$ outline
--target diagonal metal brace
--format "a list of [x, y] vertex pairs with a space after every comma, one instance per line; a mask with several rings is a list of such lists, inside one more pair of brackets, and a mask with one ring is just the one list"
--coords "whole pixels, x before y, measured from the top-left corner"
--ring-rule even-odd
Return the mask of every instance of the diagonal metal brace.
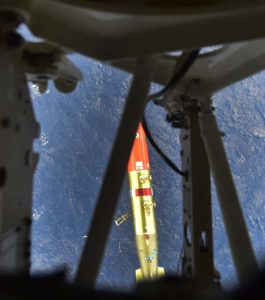
[[152, 57], [147, 58], [138, 59], [136, 63], [136, 67], [132, 83], [117, 134], [108, 164], [103, 182], [97, 202], [91, 225], [88, 231], [86, 241], [80, 261], [75, 280], [75, 283], [87, 287], [94, 287], [97, 277], [103, 257], [111, 226], [118, 201], [121, 188], [126, 171], [130, 153], [133, 143], [138, 124], [141, 119], [147, 100], [147, 96], [149, 89], [155, 59]]
[[219, 202], [229, 242], [233, 259], [239, 280], [243, 283], [247, 281], [251, 276], [258, 274], [259, 269], [251, 243], [244, 217], [237, 192], [227, 158], [219, 129], [214, 114], [212, 113], [211, 100], [210, 98], [201, 99], [201, 111], [199, 117], [202, 139], [203, 139], [209, 162], [215, 183]]

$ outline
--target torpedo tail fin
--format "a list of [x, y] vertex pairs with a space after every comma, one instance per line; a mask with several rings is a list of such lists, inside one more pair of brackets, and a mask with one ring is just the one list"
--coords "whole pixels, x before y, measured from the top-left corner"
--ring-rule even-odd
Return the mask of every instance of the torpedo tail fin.
[[[135, 272], [136, 280], [137, 282], [145, 280], [144, 279], [143, 274], [141, 268], [137, 269]], [[163, 277], [165, 275], [165, 271], [164, 268], [160, 267], [158, 267], [157, 272], [157, 278]]]
[[161, 277], [163, 277], [165, 275], [165, 271], [163, 267], [158, 267], [158, 271], [157, 274], [158, 278]]
[[143, 276], [141, 268], [140, 268], [135, 271], [136, 281], [138, 282], [143, 280]]

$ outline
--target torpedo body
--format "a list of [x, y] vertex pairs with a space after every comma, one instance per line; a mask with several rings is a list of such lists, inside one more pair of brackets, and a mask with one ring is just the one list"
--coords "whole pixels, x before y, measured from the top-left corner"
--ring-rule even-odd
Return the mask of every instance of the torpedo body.
[[128, 164], [128, 169], [130, 189], [132, 208], [132, 212], [134, 227], [136, 244], [140, 265], [140, 269], [136, 270], [136, 280], [149, 280], [164, 275], [164, 269], [159, 267], [158, 266], [158, 253], [157, 234], [154, 209], [155, 205], [152, 188], [148, 150], [145, 133], [141, 123], [140, 123], [138, 128]]

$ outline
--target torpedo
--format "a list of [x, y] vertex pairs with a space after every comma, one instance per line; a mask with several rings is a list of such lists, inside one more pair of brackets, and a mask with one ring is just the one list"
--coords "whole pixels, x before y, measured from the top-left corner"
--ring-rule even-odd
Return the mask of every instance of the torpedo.
[[150, 172], [148, 149], [145, 132], [140, 122], [136, 135], [128, 164], [128, 170], [132, 210], [132, 215], [133, 219], [136, 245], [139, 260], [140, 264], [140, 268], [135, 271], [136, 280], [138, 281], [154, 279], [164, 275], [164, 268], [158, 267], [158, 250], [157, 233], [154, 207], [155, 209], [155, 203], [153, 198], [152, 179]]

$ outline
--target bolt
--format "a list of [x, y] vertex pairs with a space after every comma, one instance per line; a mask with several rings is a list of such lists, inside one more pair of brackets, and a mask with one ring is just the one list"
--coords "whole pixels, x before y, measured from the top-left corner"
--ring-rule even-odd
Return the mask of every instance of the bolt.
[[7, 172], [5, 168], [3, 167], [1, 167], [0, 170], [0, 188], [4, 187], [7, 179]]

